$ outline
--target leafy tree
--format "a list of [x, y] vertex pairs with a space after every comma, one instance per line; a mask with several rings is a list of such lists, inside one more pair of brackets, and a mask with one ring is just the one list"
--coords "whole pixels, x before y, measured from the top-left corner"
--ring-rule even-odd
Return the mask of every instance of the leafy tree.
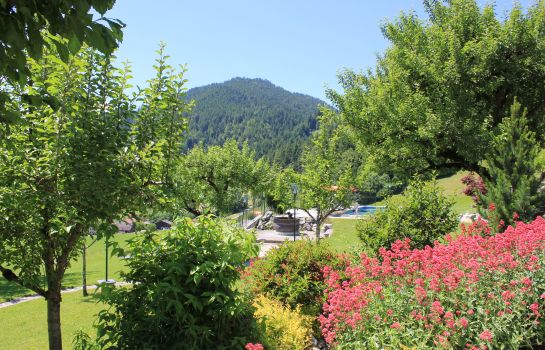
[[128, 262], [128, 271], [123, 277], [134, 284], [131, 288], [116, 288], [102, 293], [102, 300], [109, 304], [110, 308], [99, 313], [98, 332], [100, 348], [133, 349], [241, 349], [247, 341], [243, 337], [251, 331], [251, 312], [235, 285], [239, 279], [239, 267], [247, 260], [257, 255], [258, 251], [254, 236], [242, 229], [230, 226], [206, 216], [200, 216], [195, 223], [187, 218], [165, 235], [145, 237], [130, 243], [131, 258]]
[[479, 194], [481, 202], [480, 211], [491, 223], [491, 227], [497, 227], [500, 231], [519, 220], [526, 222], [534, 220], [537, 215], [543, 215], [545, 211], [545, 192], [540, 190], [541, 183], [545, 177], [545, 168], [539, 166], [538, 160], [539, 150], [535, 132], [529, 130], [526, 108], [521, 114], [521, 104], [516, 101], [511, 107], [511, 115], [500, 124], [501, 132], [493, 141], [491, 150], [487, 157], [487, 164], [492, 179], [485, 181], [487, 192]]
[[378, 60], [375, 70], [364, 73], [346, 71], [338, 77], [345, 93], [328, 92], [330, 97], [345, 119], [357, 132], [362, 143], [374, 156], [373, 160], [380, 169], [387, 169], [400, 178], [406, 178], [412, 174], [445, 169], [464, 169], [476, 172], [487, 180], [491, 177], [482, 162], [492, 140], [515, 97], [528, 109], [529, 127], [536, 132], [539, 144], [545, 140], [545, 88], [545, 1], [536, 1], [525, 14], [520, 5], [515, 6], [504, 21], [495, 16], [493, 5], [479, 6], [475, 0], [426, 0], [425, 5], [429, 16], [427, 20], [419, 19], [415, 13], [404, 13], [396, 20], [385, 24], [382, 29], [391, 45]]
[[[320, 227], [330, 214], [350, 204], [354, 197], [355, 168], [353, 160], [339, 157], [337, 137], [342, 136], [342, 130], [323, 126], [313, 133], [310, 144], [303, 153], [302, 164], [303, 169], [301, 173], [296, 173], [290, 168], [279, 174], [277, 179], [273, 198], [280, 203], [281, 208], [286, 208], [295, 204], [309, 215], [316, 225], [316, 241], [320, 239]], [[325, 124], [333, 122], [336, 113], [323, 107], [322, 114], [318, 121]], [[291, 182], [298, 185], [297, 203], [293, 203], [293, 198], [290, 186]]]
[[365, 250], [369, 253], [374, 254], [382, 247], [389, 249], [391, 244], [397, 240], [410, 238], [412, 248], [422, 248], [428, 245], [432, 245], [434, 241], [451, 232], [455, 229], [458, 223], [457, 216], [452, 210], [453, 200], [444, 196], [437, 184], [436, 180], [426, 183], [418, 178], [414, 178], [400, 198], [391, 197], [386, 202], [386, 210], [374, 213], [371, 217], [360, 220], [358, 224], [358, 235]]
[[[67, 0], [44, 0], [38, 1], [11, 0], [0, 2], [0, 69], [0, 79], [7, 79], [13, 84], [25, 85], [30, 74], [29, 68], [27, 64], [27, 55], [36, 60], [41, 59], [44, 51], [54, 49], [64, 62], [68, 62], [70, 54], [76, 54], [84, 43], [105, 53], [112, 53], [122, 39], [122, 29], [124, 25], [121, 21], [104, 17], [105, 13], [113, 7], [115, 0], [83, 0], [79, 1]], [[18, 119], [20, 115], [18, 109], [6, 109], [5, 105], [10, 97], [9, 92], [2, 89], [0, 93], [0, 121], [11, 122]], [[97, 20], [93, 19], [92, 10], [96, 11], [100, 16]], [[34, 97], [34, 103], [40, 102]]]
[[357, 200], [359, 204], [364, 204], [373, 203], [384, 199], [394, 194], [400, 193], [404, 187], [404, 182], [386, 173], [381, 174], [371, 171], [366, 173], [362, 173], [359, 177], [363, 180], [357, 184], [359, 184], [357, 196]]
[[222, 214], [230, 213], [240, 206], [242, 194], [252, 190], [258, 190], [268, 171], [267, 163], [263, 160], [255, 161], [255, 154], [245, 143], [241, 148], [235, 140], [229, 140], [222, 146], [211, 146], [207, 148], [200, 144], [192, 149], [183, 157], [178, 166], [175, 177], [176, 185], [176, 202], [179, 207], [197, 216], [207, 212], [212, 212]]
[[[39, 60], [30, 60], [29, 65], [33, 83], [22, 90], [16, 85], [11, 86], [12, 102], [22, 113], [23, 122], [10, 126], [11, 132], [1, 140], [0, 183], [0, 270], [5, 278], [28, 288], [44, 297], [47, 302], [49, 349], [62, 349], [60, 323], [61, 282], [71, 260], [80, 252], [78, 248], [89, 227], [94, 226], [101, 237], [112, 234], [112, 220], [151, 205], [165, 194], [156, 184], [166, 183], [169, 168], [173, 166], [177, 154], [171, 148], [180, 149], [181, 136], [185, 125], [182, 114], [186, 105], [183, 101], [183, 72], [178, 74], [166, 62], [162, 47], [156, 65], [157, 75], [139, 95], [130, 97], [126, 94], [130, 72], [128, 67], [117, 69], [112, 66], [110, 57], [86, 49], [63, 62], [55, 51], [49, 51]], [[45, 104], [35, 105], [21, 96], [37, 96], [43, 91], [51, 94], [60, 104], [55, 108]], [[45, 270], [46, 288], [41, 285], [41, 268]]]

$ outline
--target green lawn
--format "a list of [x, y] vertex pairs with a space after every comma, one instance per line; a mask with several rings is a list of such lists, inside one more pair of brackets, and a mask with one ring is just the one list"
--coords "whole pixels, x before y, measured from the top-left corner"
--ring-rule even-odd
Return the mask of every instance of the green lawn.
[[[339, 251], [349, 251], [360, 243], [359, 242], [356, 230], [357, 219], [338, 219], [332, 218], [328, 220], [333, 224], [333, 235], [328, 240], [332, 247], [333, 247]], [[468, 174], [465, 172], [460, 172], [455, 175], [437, 180], [439, 187], [443, 189], [444, 194], [448, 196], [452, 196], [454, 200], [453, 210], [457, 213], [462, 214], [466, 212], [475, 212], [471, 198], [463, 194], [462, 191], [465, 186], [461, 183], [461, 178]], [[372, 205], [383, 205], [385, 202], [377, 202]]]
[[461, 181], [462, 177], [466, 176], [469, 173], [464, 171], [465, 172], [460, 172], [452, 176], [446, 178], [438, 179], [438, 184], [443, 190], [445, 195], [449, 196], [453, 196], [455, 202], [453, 208], [454, 212], [461, 214], [468, 212], [476, 212], [476, 210], [473, 206], [473, 201], [470, 197], [462, 193], [465, 186]]
[[[97, 280], [105, 278], [105, 242], [103, 240], [96, 243], [87, 250], [87, 284], [95, 284]], [[9, 282], [0, 276], [0, 302], [10, 300], [17, 297], [35, 294], [35, 293], [16, 284]], [[71, 265], [67, 271], [63, 281], [63, 287], [82, 286], [82, 264], [80, 259], [72, 262]], [[122, 269], [124, 265], [123, 260], [114, 256], [109, 259], [109, 278], [119, 279], [119, 273]], [[119, 242], [120, 246], [125, 246], [127, 240], [135, 236], [132, 234], [116, 234], [112, 240]]]
[[328, 243], [335, 249], [340, 252], [344, 252], [349, 251], [354, 248], [358, 246], [359, 242], [357, 235], [356, 227], [357, 219], [352, 219], [330, 218], [329, 221], [333, 226], [333, 235], [327, 239]]
[[[0, 323], [2, 326], [0, 333], [0, 349], [21, 350], [48, 349], [48, 340], [46, 318], [46, 305], [45, 300], [39, 299], [4, 308], [0, 308]], [[97, 303], [94, 297], [83, 298], [81, 292], [63, 293], [63, 300], [61, 304], [61, 315], [63, 344], [63, 348], [68, 349], [72, 348], [72, 341], [74, 333], [80, 329], [86, 332], [94, 338], [95, 332], [92, 326], [95, 320], [95, 316], [100, 310], [104, 308], [103, 304]]]

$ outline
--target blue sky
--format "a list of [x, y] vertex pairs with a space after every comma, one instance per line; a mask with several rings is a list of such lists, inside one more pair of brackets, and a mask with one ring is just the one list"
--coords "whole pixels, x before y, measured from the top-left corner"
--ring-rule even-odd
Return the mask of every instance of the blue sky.
[[[117, 0], [113, 9], [107, 13], [108, 17], [119, 18], [127, 24], [124, 33], [124, 40], [117, 55], [122, 60], [129, 59], [133, 65], [134, 84], [141, 85], [153, 75], [152, 66], [156, 57], [155, 52], [160, 41], [166, 42], [171, 64], [187, 64], [188, 88], [227, 80], [233, 77], [263, 78], [290, 91], [305, 93], [325, 100], [325, 86], [338, 89], [336, 74], [345, 67], [361, 71], [374, 66], [376, 55], [382, 52], [388, 44], [381, 34], [380, 26], [386, 19], [394, 19], [402, 11], [414, 11], [424, 17], [424, 12], [421, 0], [328, 0], [233, 0], [229, 1], [213, 0], [157, 0]], [[497, 12], [502, 18], [515, 1], [509, 0], [495, 1]], [[532, 0], [519, 1], [527, 6]]]

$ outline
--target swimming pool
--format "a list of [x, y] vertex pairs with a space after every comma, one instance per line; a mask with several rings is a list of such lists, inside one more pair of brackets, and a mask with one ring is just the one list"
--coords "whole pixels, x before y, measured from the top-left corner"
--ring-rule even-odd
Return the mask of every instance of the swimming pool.
[[360, 205], [344, 211], [338, 216], [361, 216], [371, 214], [377, 211], [386, 209], [385, 208], [385, 206], [376, 206], [364, 205]]

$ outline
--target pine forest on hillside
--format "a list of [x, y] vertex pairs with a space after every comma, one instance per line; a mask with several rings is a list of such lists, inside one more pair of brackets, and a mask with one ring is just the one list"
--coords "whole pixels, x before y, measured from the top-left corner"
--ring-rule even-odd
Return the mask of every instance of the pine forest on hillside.
[[222, 145], [227, 139], [235, 139], [241, 143], [247, 141], [251, 149], [255, 150], [257, 158], [264, 157], [283, 166], [290, 165], [298, 166], [300, 156], [305, 142], [317, 126], [318, 105], [326, 105], [322, 100], [306, 95], [287, 91], [266, 80], [260, 79], [235, 78], [226, 82], [194, 88], [188, 91], [187, 98], [195, 101], [195, 105], [189, 117], [189, 133], [186, 144], [189, 149], [201, 142], [205, 145]]

